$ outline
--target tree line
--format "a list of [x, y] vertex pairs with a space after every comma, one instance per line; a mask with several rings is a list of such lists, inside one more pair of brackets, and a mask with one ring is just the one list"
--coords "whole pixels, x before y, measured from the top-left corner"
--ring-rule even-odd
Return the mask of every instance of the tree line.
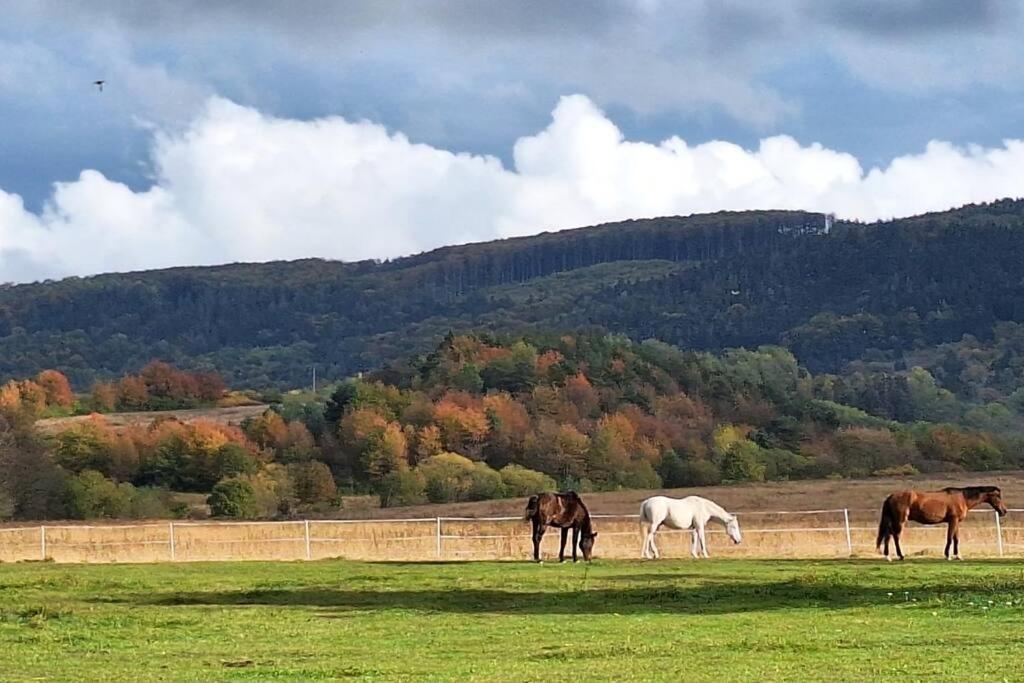
[[[1016, 391], [997, 404], [1006, 412], [964, 402], [938, 384], [928, 369], [918, 366], [904, 375], [899, 390], [808, 372], [785, 347], [771, 346], [713, 354], [593, 331], [513, 337], [484, 334], [449, 335], [430, 353], [385, 366], [361, 378], [340, 382], [328, 395], [287, 394], [269, 410], [234, 427], [207, 420], [184, 423], [170, 418], [116, 429], [99, 413], [47, 437], [33, 429], [40, 403], [66, 406], [76, 398], [53, 370], [36, 376], [22, 403], [0, 402], [0, 518], [195, 515], [177, 493], [202, 494], [216, 515], [259, 518], [325, 513], [337, 507], [341, 494], [374, 493], [385, 506], [517, 496], [558, 487], [594, 490], [696, 486], [735, 482], [1005, 469], [1022, 466], [1021, 405]], [[178, 372], [153, 363], [138, 375], [151, 390]], [[873, 392], [894, 396], [870, 411], [844, 401]], [[902, 420], [886, 414], [893, 406], [907, 413]], [[967, 343], [960, 351], [974, 358], [978, 348]], [[13, 383], [21, 396], [25, 381]]]

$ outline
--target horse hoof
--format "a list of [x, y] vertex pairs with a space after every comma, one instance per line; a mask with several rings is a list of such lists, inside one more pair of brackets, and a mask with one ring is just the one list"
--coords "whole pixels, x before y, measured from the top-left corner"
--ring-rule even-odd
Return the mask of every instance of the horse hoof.
[[885, 556], [886, 561], [888, 562], [892, 562], [893, 560], [891, 556]]

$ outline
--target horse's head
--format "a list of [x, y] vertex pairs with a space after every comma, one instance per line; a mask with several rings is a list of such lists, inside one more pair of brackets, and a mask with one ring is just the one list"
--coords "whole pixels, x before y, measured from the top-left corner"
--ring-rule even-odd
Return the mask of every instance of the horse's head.
[[733, 515], [726, 524], [726, 533], [735, 544], [741, 543], [742, 539], [739, 524], [737, 518]]
[[584, 560], [589, 562], [591, 560], [592, 550], [597, 534], [596, 532], [583, 532], [579, 545], [583, 555]]
[[1001, 498], [1001, 490], [997, 487], [992, 487], [992, 490], [985, 493], [983, 497], [984, 502], [986, 502], [994, 508], [1000, 516], [1004, 516], [1007, 512], [1007, 508]]

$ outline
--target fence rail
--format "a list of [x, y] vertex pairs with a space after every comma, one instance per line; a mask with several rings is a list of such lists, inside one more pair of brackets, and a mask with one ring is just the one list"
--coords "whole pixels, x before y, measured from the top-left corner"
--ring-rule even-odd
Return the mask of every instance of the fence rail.
[[[308, 520], [273, 522], [177, 522], [106, 525], [49, 525], [0, 528], [0, 562], [43, 560], [59, 562], [137, 562], [263, 560], [311, 560], [335, 557], [351, 559], [415, 561], [449, 560], [524, 559], [532, 555], [531, 531], [521, 517], [435, 517], [427, 518], [351, 520]], [[715, 556], [756, 558], [801, 557], [811, 558], [873, 555], [878, 510], [837, 509], [824, 510], [739, 512], [744, 543], [734, 546], [714, 523], [708, 529], [710, 551]], [[1007, 524], [992, 511], [973, 511], [961, 528], [961, 545], [965, 555], [994, 557], [1024, 556], [1024, 522], [1015, 525], [1012, 513]], [[593, 514], [599, 537], [594, 556], [608, 558], [638, 558], [641, 542], [637, 515]], [[910, 525], [901, 542], [906, 555], [941, 555], [945, 539], [945, 526]], [[689, 556], [689, 531], [660, 529], [657, 542], [665, 557]], [[542, 544], [543, 555], [551, 557], [558, 552], [558, 530], [549, 530]]]

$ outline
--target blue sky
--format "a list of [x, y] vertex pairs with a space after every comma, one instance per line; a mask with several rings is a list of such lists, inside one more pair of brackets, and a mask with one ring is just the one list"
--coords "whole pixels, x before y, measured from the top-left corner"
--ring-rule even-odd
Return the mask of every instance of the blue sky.
[[[741, 2], [483, 2], [347, 2], [191, 1], [163, 3], [17, 1], [6, 4], [0, 46], [0, 282], [187, 263], [304, 256], [387, 257], [458, 241], [484, 239], [623, 217], [750, 206], [755, 201], [875, 218], [933, 209], [941, 199], [898, 202], [893, 197], [913, 191], [899, 160], [928, 161], [927, 168], [915, 168], [914, 182], [971, 186], [967, 194], [947, 193], [950, 202], [1017, 194], [1018, 177], [1001, 180], [1015, 153], [1005, 141], [1024, 138], [1024, 51], [1019, 40], [1024, 19], [1019, 3], [906, 0]], [[354, 187], [341, 176], [292, 212], [243, 204], [196, 181], [225, 161], [211, 131], [237, 125], [255, 138], [238, 142], [240, 149], [266, 149], [263, 176], [233, 175], [243, 196], [278, 187], [268, 175], [287, 159], [294, 171], [333, 175], [332, 160], [363, 159], [395, 190], [379, 198], [398, 210], [337, 211]], [[586, 188], [612, 182], [610, 168], [598, 183], [585, 165], [611, 163], [642, 143], [672, 156], [669, 160], [639, 150], [637, 178], [671, 166], [678, 186], [643, 198], [642, 186], [612, 205]], [[757, 152], [764, 141], [781, 136], [796, 142], [799, 158], [826, 163], [813, 145], [823, 148], [838, 186], [808, 186], [808, 177], [786, 180]], [[708, 155], [690, 151], [714, 140], [735, 145], [748, 156], [720, 150], [710, 155], [730, 169], [715, 186], [695, 185]], [[573, 130], [605, 130], [608, 123], [627, 148], [608, 147], [598, 156]], [[397, 183], [419, 143], [434, 154], [424, 187], [416, 176]], [[159, 240], [147, 242], [147, 220], [169, 220], [180, 243], [154, 256]], [[373, 134], [382, 130], [396, 144], [356, 151], [341, 125]], [[456, 176], [485, 198], [465, 212], [478, 194], [448, 193], [451, 153], [470, 158]], [[332, 154], [313, 162], [271, 141], [275, 130], [291, 145], [329, 146]], [[549, 144], [530, 170], [519, 166], [516, 150], [537, 136]], [[371, 218], [390, 237], [367, 249], [359, 238]], [[550, 135], [565, 97], [584, 98], [560, 111], [577, 128]], [[538, 185], [545, 178], [583, 199], [567, 203]], [[309, 230], [308, 253], [292, 249], [291, 237]], [[125, 211], [138, 211], [128, 235], [116, 225]], [[75, 253], [86, 238], [100, 250], [88, 260]], [[241, 212], [231, 230], [210, 226], [211, 217], [233, 223], [231, 209]], [[686, 143], [687, 152], [662, 143], [675, 137]], [[766, 176], [775, 189], [747, 187]], [[437, 204], [413, 220], [422, 202]], [[107, 80], [103, 93], [91, 86], [99, 78]], [[872, 181], [871, 168], [887, 175]]]

